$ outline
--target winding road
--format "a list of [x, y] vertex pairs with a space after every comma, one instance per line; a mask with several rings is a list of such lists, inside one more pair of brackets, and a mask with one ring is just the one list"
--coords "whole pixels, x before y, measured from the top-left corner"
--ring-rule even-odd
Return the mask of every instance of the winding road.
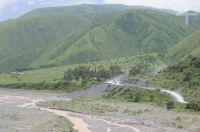
[[[121, 80], [122, 76], [121, 76], [114, 78], [106, 81], [105, 83], [108, 84], [119, 86], [133, 87], [137, 87], [145, 89], [154, 90], [156, 90], [156, 88], [150, 87], [145, 86], [144, 83], [134, 84], [130, 84], [126, 83], [126, 84], [121, 83]], [[189, 102], [185, 101], [183, 96], [178, 93], [174, 91], [166, 90], [168, 89], [161, 88], [160, 91], [171, 95], [174, 99], [176, 101], [180, 103], [186, 104], [187, 103]]]

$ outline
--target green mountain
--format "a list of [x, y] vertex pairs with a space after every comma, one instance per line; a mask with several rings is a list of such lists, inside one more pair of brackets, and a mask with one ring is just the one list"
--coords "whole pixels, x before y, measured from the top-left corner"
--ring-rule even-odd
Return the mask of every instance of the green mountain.
[[25, 15], [18, 19], [0, 23], [0, 71], [4, 72], [7, 71], [14, 71], [17, 69], [26, 69], [31, 67], [35, 68], [56, 66], [57, 65], [69, 64], [99, 60], [124, 56], [129, 56], [154, 52], [164, 55], [167, 49], [169, 48], [194, 32], [199, 29], [198, 23], [198, 19], [193, 21], [194, 22], [187, 27], [184, 23], [184, 19], [180, 16], [175, 15], [167, 11], [148, 8], [134, 7], [119, 5], [79, 5], [77, 6], [47, 8], [35, 10]]
[[[81, 14], [83, 15], [75, 14], [70, 14], [70, 10], [67, 12], [64, 11], [64, 9], [69, 7], [61, 7], [57, 9], [63, 9], [63, 12], [60, 11], [54, 12], [54, 8], [39, 9], [27, 14], [20, 18], [16, 20], [4, 22], [0, 24], [0, 43], [1, 41], [0, 50], [0, 70], [13, 70], [17, 68], [21, 68], [30, 67], [32, 62], [39, 58], [44, 49], [48, 47], [57, 43], [61, 39], [67, 35], [73, 32], [82, 28], [87, 28], [91, 26], [106, 22], [110, 19], [112, 19], [112, 15], [109, 14], [105, 16], [102, 13], [98, 15], [92, 14]], [[94, 5], [94, 10], [96, 7]], [[104, 7], [107, 8], [107, 6]], [[46, 11], [46, 16], [45, 14]]]
[[188, 56], [189, 55], [197, 56], [200, 57], [200, 31], [198, 31], [196, 32], [190, 36], [186, 38], [185, 39], [180, 41], [179, 43], [175, 45], [171, 48], [169, 50], [167, 54], [167, 59], [173, 63], [174, 63]]
[[[54, 52], [44, 52], [43, 57], [39, 63], [45, 65], [67, 64], [92, 61], [94, 60], [105, 59], [113, 57], [125, 56], [141, 54], [149, 52], [154, 52], [163, 53], [168, 48], [177, 42], [185, 36], [191, 33], [190, 32], [194, 30], [194, 26], [186, 27], [181, 19], [177, 18], [173, 15], [168, 14], [164, 14], [160, 12], [149, 10], [135, 10], [133, 11], [124, 12], [108, 23], [96, 26], [91, 27], [84, 30], [80, 30], [72, 34], [68, 35], [55, 46], [53, 44], [53, 48], [49, 48]], [[179, 23], [180, 28], [173, 24]], [[159, 19], [161, 23], [157, 23]]]
[[[166, 55], [166, 58], [171, 65], [162, 71], [159, 72], [150, 82], [154, 85], [159, 86], [173, 90], [180, 91], [189, 103], [190, 104], [186, 106], [192, 109], [197, 110], [198, 108], [192, 106], [198, 106], [200, 98], [200, 77], [199, 79], [200, 73], [200, 31], [196, 31], [198, 32], [195, 32], [191, 35], [180, 41], [175, 45], [168, 49], [168, 51]], [[199, 21], [199, 17], [197, 17], [196, 20]]]

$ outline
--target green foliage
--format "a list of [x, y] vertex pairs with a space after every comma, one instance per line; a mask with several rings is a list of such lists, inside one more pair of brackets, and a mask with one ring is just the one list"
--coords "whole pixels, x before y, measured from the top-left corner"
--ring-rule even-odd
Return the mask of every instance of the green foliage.
[[125, 101], [130, 102], [150, 102], [155, 103], [161, 106], [165, 106], [166, 102], [170, 101], [170, 97], [167, 95], [159, 91], [156, 91], [141, 89], [140, 88], [130, 89], [117, 88], [115, 89], [110, 90], [108, 94], [104, 96], [105, 98], [110, 99]]
[[[169, 62], [171, 63], [175, 63], [180, 60], [185, 58], [190, 55], [196, 56], [200, 57], [200, 44], [199, 46], [200, 40], [200, 31], [193, 33], [192, 35], [180, 41], [180, 42], [169, 49], [167, 54], [166, 56]], [[195, 64], [199, 66], [199, 62], [195, 62], [198, 64]]]
[[[0, 74], [0, 84], [8, 84], [27, 83], [39, 83], [45, 81], [43, 82], [52, 83], [56, 83], [63, 79], [64, 75], [64, 73], [70, 69], [72, 70], [80, 66], [90, 67], [90, 70], [94, 70], [92, 71], [97, 72], [101, 69], [105, 69], [103, 70], [108, 71], [110, 66], [113, 65], [118, 65], [123, 71], [124, 72], [128, 72], [128, 71], [133, 65], [137, 65], [141, 63], [141, 61], [144, 61], [150, 64], [150, 71], [153, 72], [161, 65], [163, 65], [163, 64], [159, 59], [157, 54], [145, 54], [143, 55], [134, 56], [128, 57], [121, 57], [113, 59], [108, 59], [100, 61], [95, 61], [95, 62], [70, 65], [67, 65], [49, 68], [37, 69], [32, 70], [28, 71], [11, 73], [7, 74]], [[147, 58], [154, 58], [153, 61], [152, 61]], [[108, 75], [107, 73], [106, 77]]]
[[[21, 89], [27, 89], [46, 90], [63, 90], [67, 92], [71, 92], [75, 91], [89, 88], [90, 86], [98, 81], [100, 82], [105, 80], [113, 76], [117, 75], [121, 73], [121, 68], [117, 65], [111, 65], [109, 68], [109, 70], [107, 70], [103, 67], [102, 66], [97, 69], [95, 67], [95, 70], [92, 70], [92, 68], [87, 66], [80, 66], [76, 67], [73, 69], [70, 68], [64, 73], [63, 78], [53, 82], [46, 82], [44, 81], [35, 83], [23, 82], [20, 83], [19, 81], [15, 83], [1, 84], [0, 85], [2, 87], [12, 88]], [[19, 78], [20, 75], [16, 75], [13, 77]]]
[[154, 52], [162, 54], [170, 47], [193, 32], [199, 29], [195, 21], [186, 27], [181, 17], [165, 12], [159, 10], [143, 9], [135, 9], [132, 7], [120, 5], [81, 5], [77, 6], [49, 8], [35, 10], [16, 20], [8, 21], [0, 24], [0, 72], [11, 71], [19, 71], [40, 68], [46, 68], [60, 65], [90, 62], [100, 60], [120, 57], [124, 57], [146, 53], [150, 53]]
[[167, 110], [174, 109], [175, 105], [174, 107], [174, 102], [172, 101], [170, 101], [166, 103], [166, 106]]
[[134, 68], [133, 66], [129, 72], [129, 75], [132, 76], [137, 75], [141, 73], [141, 69], [136, 66], [134, 66]]
[[114, 77], [115, 76], [119, 75], [123, 73], [121, 67], [120, 66], [115, 64], [116, 65], [111, 65], [109, 68], [110, 75]]
[[155, 65], [156, 59], [156, 57], [150, 56], [147, 55], [146, 57], [138, 61], [138, 63], [137, 63], [130, 68], [129, 72], [129, 76], [130, 78], [133, 77], [140, 75], [147, 75], [154, 74], [158, 71], [156, 67], [158, 66]]
[[186, 105], [186, 109], [191, 109], [195, 111], [200, 111], [200, 101], [192, 101]]
[[81, 79], [82, 80], [90, 80], [95, 77], [95, 75], [94, 71], [90, 70], [88, 67], [82, 66], [80, 66], [76, 68], [72, 70], [73, 69], [69, 69], [69, 70], [65, 72], [64, 77], [65, 80], [77, 80], [77, 81]]
[[192, 73], [191, 72], [187, 72], [186, 71], [185, 76], [183, 79], [184, 82], [192, 80]]
[[155, 76], [155, 78], [151, 81], [153, 84], [160, 85], [163, 87], [168, 88], [173, 88], [173, 89], [181, 91], [182, 94], [183, 92], [183, 96], [190, 102], [194, 101], [198, 101], [200, 98], [200, 88], [199, 90], [200, 84], [200, 69], [199, 64], [200, 58], [195, 56], [189, 55], [191, 56], [189, 56], [185, 58], [177, 64], [170, 66], [164, 70], [160, 72], [159, 73], [159, 74]]
[[100, 68], [102, 69], [98, 70], [97, 75], [96, 73], [97, 81], [100, 81], [110, 78], [110, 76], [109, 71], [105, 71], [107, 70]]
[[95, 82], [93, 81], [58, 81], [60, 82], [50, 83], [46, 82], [32, 83], [18, 83], [6, 84], [0, 85], [0, 87], [8, 88], [19, 89], [36, 90], [44, 90], [61, 91], [59, 90], [66, 92], [72, 92], [79, 91], [81, 90], [90, 88]]
[[65, 72], [64, 76], [64, 80], [71, 81], [69, 80], [74, 80], [78, 81], [79, 80], [86, 81], [95, 80], [99, 81], [103, 81], [111, 77], [113, 77], [117, 75], [119, 75], [123, 73], [120, 66], [118, 65], [111, 65], [109, 68], [109, 70], [107, 70], [102, 66], [101, 66], [98, 68], [95, 67], [95, 70], [91, 70], [91, 68], [85, 66], [81, 66], [77, 67], [72, 70], [73, 69], [69, 69]]
[[64, 79], [67, 80], [73, 80], [74, 78], [74, 71], [71, 69], [67, 69], [69, 70], [65, 72], [64, 75]]

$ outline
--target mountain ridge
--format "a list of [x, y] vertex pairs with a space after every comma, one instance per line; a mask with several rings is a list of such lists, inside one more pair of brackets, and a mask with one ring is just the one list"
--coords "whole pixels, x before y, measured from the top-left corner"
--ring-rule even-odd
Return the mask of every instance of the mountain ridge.
[[[105, 13], [94, 13], [96, 6], [94, 5], [80, 5], [74, 10], [83, 9], [87, 12], [83, 14], [72, 14], [64, 12], [48, 12], [48, 15], [44, 15], [40, 14], [42, 8], [27, 14], [18, 19], [7, 22], [0, 23], [0, 42], [3, 42], [0, 46], [0, 71], [13, 71], [20, 68], [28, 68], [33, 67], [33, 68], [54, 66], [59, 65], [76, 63], [93, 61], [116, 57], [130, 56], [145, 53], [143, 52], [148, 52], [164, 53], [170, 47], [177, 43], [177, 42], [191, 34], [199, 28], [197, 23], [186, 26], [182, 18], [178, 16], [158, 10], [146, 9], [130, 9], [130, 7], [122, 5], [108, 5], [110, 6], [100, 5], [96, 8], [104, 9]], [[71, 7], [58, 7], [55, 9], [66, 10], [72, 10], [73, 6]], [[61, 53], [58, 47], [63, 51]], [[80, 46], [84, 45], [84, 49]], [[53, 11], [54, 8], [49, 8]], [[38, 11], [39, 11], [39, 15], [37, 17]], [[92, 13], [87, 13], [91, 11]]]

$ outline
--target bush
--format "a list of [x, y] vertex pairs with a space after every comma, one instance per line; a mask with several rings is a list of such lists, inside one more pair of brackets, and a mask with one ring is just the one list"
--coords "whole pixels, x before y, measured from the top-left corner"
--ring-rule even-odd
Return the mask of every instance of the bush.
[[186, 105], [186, 109], [191, 109], [196, 111], [200, 111], [200, 101], [193, 101], [191, 102]]
[[167, 110], [174, 109], [174, 102], [172, 101], [168, 101], [166, 104]]
[[109, 72], [111, 76], [115, 76], [119, 75], [123, 73], [120, 66], [118, 65], [111, 65], [109, 68]]
[[141, 72], [140, 68], [139, 68], [135, 66], [134, 67], [133, 66], [129, 72], [129, 75], [132, 76], [140, 74]]
[[186, 71], [185, 76], [183, 80], [184, 82], [189, 81], [192, 79], [192, 73], [191, 72], [187, 72]]

